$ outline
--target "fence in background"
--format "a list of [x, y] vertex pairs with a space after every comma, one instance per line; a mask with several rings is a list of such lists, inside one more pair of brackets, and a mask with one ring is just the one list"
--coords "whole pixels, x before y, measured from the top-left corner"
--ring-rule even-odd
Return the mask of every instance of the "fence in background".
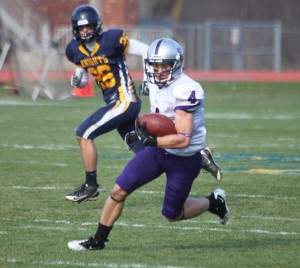
[[203, 25], [179, 25], [174, 30], [174, 34], [180, 37], [185, 43], [186, 63], [187, 69], [200, 69], [208, 71], [213, 70], [232, 70], [236, 71], [247, 70], [266, 70], [281, 71], [281, 27], [280, 23], [253, 23], [231, 22], [226, 21], [220, 22], [210, 21]]
[[[277, 22], [271, 23], [250, 23], [219, 21], [211, 21], [204, 24], [179, 24], [169, 28], [156, 26], [138, 27], [132, 28], [124, 27], [124, 29], [129, 36], [149, 44], [156, 39], [163, 37], [173, 38], [181, 44], [185, 53], [185, 68], [191, 70], [203, 70], [207, 71], [218, 70], [246, 71], [249, 70], [270, 70], [275, 71], [300, 69], [300, 53], [298, 49], [300, 45], [300, 31], [283, 32], [281, 24]], [[59, 46], [62, 53], [66, 45], [72, 38], [69, 28], [61, 28], [59, 34]], [[130, 58], [130, 62], [133, 68], [140, 68], [139, 60]]]

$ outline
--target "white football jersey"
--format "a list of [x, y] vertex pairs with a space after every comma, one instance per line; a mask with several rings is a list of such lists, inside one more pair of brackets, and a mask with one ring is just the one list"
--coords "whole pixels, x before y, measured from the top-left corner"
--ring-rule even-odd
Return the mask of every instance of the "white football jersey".
[[160, 113], [165, 115], [174, 121], [175, 117], [175, 110], [182, 110], [193, 113], [194, 127], [191, 140], [188, 148], [178, 149], [166, 149], [167, 152], [177, 155], [184, 156], [189, 156], [194, 154], [205, 148], [206, 133], [204, 109], [204, 102], [205, 94], [200, 84], [184, 74], [181, 74], [172, 84], [159, 90], [157, 85], [149, 83], [149, 95], [151, 107], [151, 112], [156, 113]]

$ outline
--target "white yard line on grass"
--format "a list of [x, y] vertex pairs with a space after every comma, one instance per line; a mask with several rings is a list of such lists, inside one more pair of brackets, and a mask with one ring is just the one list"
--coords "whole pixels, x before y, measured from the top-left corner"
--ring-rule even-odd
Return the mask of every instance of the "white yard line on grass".
[[263, 116], [255, 115], [247, 113], [242, 114], [242, 113], [236, 114], [238, 113], [206, 113], [205, 116], [206, 118], [213, 119], [217, 119], [236, 120], [243, 120], [247, 119], [252, 120], [294, 120], [299, 118], [299, 116], [295, 115], [283, 115], [283, 114], [268, 116]]
[[19, 164], [27, 165], [25, 164], [32, 165], [41, 165], [52, 166], [61, 167], [65, 167], [69, 166], [68, 164], [64, 163], [58, 163], [44, 162], [28, 160], [29, 161], [19, 161], [21, 160], [16, 161], [12, 162], [14, 161], [6, 161], [8, 160], [1, 161], [0, 159], [0, 163], [7, 163], [9, 162], [11, 165], [12, 163]]
[[[0, 186], [0, 189], [8, 189], [10, 188], [22, 190], [67, 190], [71, 188], [67, 187], [49, 186], [42, 186], [34, 187], [22, 185], [16, 185], [14, 186]], [[285, 200], [295, 200], [298, 198], [295, 196], [290, 196], [288, 197], [284, 196], [264, 195], [244, 194], [234, 194], [236, 195], [232, 195], [229, 197], [248, 198], [259, 199], [263, 198], [266, 199]], [[155, 194], [159, 194], [163, 195], [165, 193], [161, 191], [143, 190], [139, 190], [135, 192], [141, 194], [150, 194], [148, 195]], [[101, 190], [106, 191], [104, 188]], [[196, 194], [192, 192], [191, 194]]]
[[257, 216], [240, 216], [241, 218], [250, 219], [262, 220], [266, 221], [264, 220], [273, 221], [293, 221], [300, 222], [300, 219], [294, 218], [278, 217], [273, 217]]
[[[236, 233], [253, 233], [257, 234], [280, 235], [286, 236], [291, 235], [300, 235], [300, 233], [292, 231], [293, 232], [281, 231], [275, 231], [255, 229], [230, 229], [230, 224], [221, 228], [219, 227], [201, 227], [185, 226], [163, 225], [155, 225], [137, 224], [127, 223], [123, 221], [119, 221], [114, 224], [120, 226], [127, 228], [131, 228], [160, 229], [186, 230], [190, 230], [207, 231], [213, 232]], [[74, 225], [78, 225], [79, 223], [74, 222], [72, 223], [66, 220], [55, 221], [46, 219], [37, 220], [37, 219], [33, 222], [42, 222], [58, 224], [73, 225], [69, 227], [51, 226], [29, 225], [21, 226], [21, 228], [28, 229], [44, 230], [67, 231], [74, 231]], [[85, 222], [80, 225], [83, 226], [88, 226], [90, 225], [97, 226], [98, 222]], [[82, 227], [78, 227], [77, 230], [86, 231], [86, 228]]]
[[29, 144], [1, 144], [2, 147], [12, 147], [18, 149], [34, 149], [51, 150], [60, 150], [73, 149], [78, 148], [78, 146], [72, 145], [52, 145], [54, 144], [38, 145], [40, 146]]
[[61, 227], [55, 226], [47, 226], [31, 225], [25, 225], [20, 227], [20, 228], [25, 229], [27, 229], [41, 230], [45, 230], [49, 231], [47, 230], [64, 231], [70, 231], [75, 230], [82, 231], [86, 231], [86, 228], [80, 228], [82, 227], [74, 228]]
[[290, 196], [291, 197], [281, 196], [277, 196], [263, 195], [259, 195], [243, 194], [238, 194], [234, 196], [238, 197], [247, 198], [251, 198], [260, 199], [258, 198], [270, 199], [287, 200], [296, 200], [296, 197]]
[[[66, 187], [60, 187], [52, 186], [36, 187], [20, 186], [14, 186], [11, 188], [21, 190], [47, 190], [45, 191], [52, 190], [67, 190], [71, 188]], [[0, 188], [4, 188], [2, 187], [0, 187]]]
[[[151, 265], [136, 263], [121, 264], [117, 263], [103, 263], [90, 262], [92, 263], [84, 262], [76, 262], [57, 260], [53, 260], [55, 261], [35, 261], [31, 263], [27, 263], [33, 265], [54, 266], [58, 266], [79, 267], [97, 267], [102, 268], [100, 267], [107, 268], [191, 268], [193, 267], [171, 266], [163, 266], [159, 265], [159, 266], [155, 265], [155, 266]], [[0, 258], [1, 262], [11, 263], [15, 263], [26, 264], [26, 261], [16, 258], [7, 258], [9, 259]], [[197, 268], [205, 268], [203, 267], [197, 266]]]

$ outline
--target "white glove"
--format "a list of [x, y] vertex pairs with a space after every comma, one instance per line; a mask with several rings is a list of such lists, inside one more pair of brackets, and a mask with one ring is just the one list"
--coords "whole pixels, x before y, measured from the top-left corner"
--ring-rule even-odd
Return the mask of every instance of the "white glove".
[[84, 69], [80, 68], [77, 67], [75, 71], [75, 76], [74, 74], [71, 78], [71, 86], [73, 87], [77, 87], [82, 88], [87, 85], [88, 79], [88, 74]]
[[76, 75], [73, 75], [71, 78], [71, 86], [74, 87], [75, 87], [79, 86], [81, 82], [81, 78]]

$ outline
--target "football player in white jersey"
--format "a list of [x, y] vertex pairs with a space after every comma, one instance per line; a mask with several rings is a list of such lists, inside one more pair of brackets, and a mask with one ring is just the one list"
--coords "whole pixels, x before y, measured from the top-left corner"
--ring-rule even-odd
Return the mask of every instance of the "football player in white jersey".
[[135, 130], [140, 141], [145, 145], [145, 149], [139, 152], [126, 166], [115, 182], [114, 188], [104, 204], [96, 234], [85, 240], [75, 240], [68, 243], [69, 248], [76, 251], [87, 250], [97, 250], [104, 249], [114, 224], [121, 215], [127, 197], [137, 189], [154, 180], [165, 172], [166, 178], [166, 183], [164, 199], [161, 213], [169, 222], [190, 219], [198, 216], [207, 211], [217, 215], [221, 224], [226, 224], [229, 218], [229, 210], [227, 206], [225, 190], [216, 189], [208, 197], [193, 198], [189, 197], [193, 182], [199, 174], [202, 167], [202, 159], [200, 151], [205, 148], [205, 140], [206, 134], [204, 112], [204, 93], [201, 86], [183, 73], [183, 52], [181, 46], [172, 39], [162, 38], [153, 42], [149, 47], [145, 61], [145, 71], [150, 85], [150, 96], [152, 112], [163, 113], [174, 120], [177, 134], [168, 135], [161, 137], [153, 137], [148, 134], [146, 124], [139, 126], [136, 119]]

